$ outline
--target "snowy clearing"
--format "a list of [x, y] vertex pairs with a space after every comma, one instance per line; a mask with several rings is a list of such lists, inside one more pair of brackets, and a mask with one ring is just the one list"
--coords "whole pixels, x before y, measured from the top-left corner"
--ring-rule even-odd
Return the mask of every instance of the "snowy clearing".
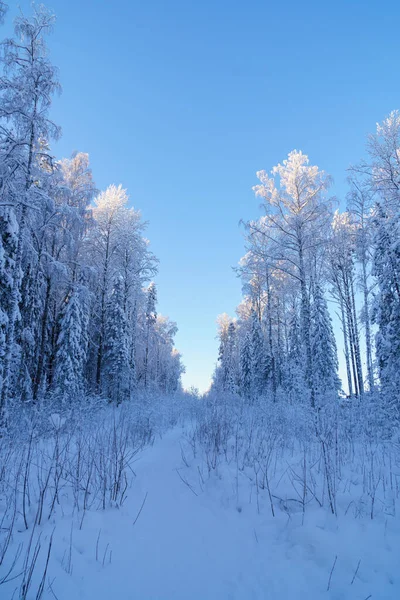
[[[236, 468], [223, 463], [207, 478], [203, 478], [203, 464], [200, 458], [190, 460], [190, 427], [177, 426], [138, 454], [132, 464], [136, 477], [121, 508], [87, 511], [82, 522], [82, 513], [58, 515], [39, 527], [43, 549], [38, 561], [37, 579], [26, 598], [35, 598], [37, 584], [40, 580], [50, 538], [53, 532], [52, 549], [43, 598], [80, 599], [139, 598], [145, 600], [199, 599], [330, 598], [335, 599], [398, 598], [400, 591], [398, 544], [400, 537], [399, 522], [391, 516], [382, 514], [374, 520], [364, 518], [356, 519], [349, 513], [336, 518], [324, 508], [308, 508], [304, 516], [284, 488], [280, 492], [287, 502], [274, 499], [275, 514], [273, 518], [265, 494], [257, 503], [254, 484], [242, 473], [236, 486]], [[14, 533], [12, 545], [15, 550], [22, 541], [26, 545], [31, 535], [29, 531]], [[15, 580], [0, 587], [0, 598], [11, 598], [16, 587]]]

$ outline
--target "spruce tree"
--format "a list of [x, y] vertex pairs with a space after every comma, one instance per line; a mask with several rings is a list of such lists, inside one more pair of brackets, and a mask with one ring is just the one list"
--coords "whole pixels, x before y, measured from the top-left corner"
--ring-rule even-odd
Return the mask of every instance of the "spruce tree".
[[375, 247], [373, 273], [377, 279], [379, 287], [379, 292], [375, 298], [373, 318], [379, 329], [376, 336], [376, 349], [382, 392], [387, 406], [395, 409], [398, 417], [400, 413], [400, 244], [399, 240], [400, 226], [400, 217], [396, 214], [389, 216], [382, 207], [378, 206], [376, 221], [376, 232], [374, 242]]
[[338, 363], [336, 343], [333, 331], [331, 319], [323, 292], [319, 284], [314, 284], [313, 289], [313, 300], [311, 308], [311, 346], [313, 355], [314, 377], [316, 399], [321, 406], [324, 400], [338, 392], [341, 384], [337, 374], [338, 368]]
[[252, 394], [255, 398], [261, 396], [265, 390], [265, 361], [263, 336], [260, 323], [256, 311], [253, 309], [251, 313], [251, 330], [250, 334], [251, 338], [250, 350], [251, 358], [251, 380]]
[[156, 308], [157, 300], [157, 290], [153, 281], [149, 286], [147, 292], [147, 298], [145, 318], [146, 324], [146, 340], [144, 362], [144, 385], [146, 389], [148, 385], [149, 357], [150, 349], [151, 333], [157, 320], [157, 312]]
[[228, 328], [228, 336], [223, 358], [224, 386], [225, 390], [231, 393], [237, 393], [237, 374], [236, 351], [236, 329], [235, 324], [231, 322]]
[[118, 403], [127, 398], [129, 387], [129, 356], [126, 318], [123, 305], [123, 282], [121, 277], [116, 277], [114, 282], [113, 291], [109, 300], [107, 309], [106, 348], [104, 359], [108, 393], [111, 399], [116, 400]]
[[251, 333], [247, 332], [244, 338], [240, 347], [240, 386], [243, 397], [248, 400], [251, 396], [252, 380], [252, 371], [251, 348], [251, 341], [250, 334]]
[[288, 343], [288, 350], [286, 360], [286, 367], [284, 377], [284, 385], [290, 403], [298, 403], [309, 399], [309, 390], [306, 384], [304, 357], [304, 349], [302, 341], [300, 321], [297, 307], [295, 306], [290, 316], [289, 322]]
[[[0, 207], [0, 391], [2, 388], [2, 381], [7, 330], [9, 323], [9, 316], [11, 308], [11, 294], [13, 286], [13, 280], [15, 265], [15, 260], [18, 242], [18, 223], [13, 208], [4, 207]], [[20, 315], [16, 316], [19, 320]]]
[[88, 329], [90, 310], [89, 293], [85, 286], [79, 285], [71, 294], [67, 300], [60, 319], [55, 366], [55, 387], [57, 394], [70, 400], [80, 396], [85, 389], [84, 371], [87, 357], [88, 339]]

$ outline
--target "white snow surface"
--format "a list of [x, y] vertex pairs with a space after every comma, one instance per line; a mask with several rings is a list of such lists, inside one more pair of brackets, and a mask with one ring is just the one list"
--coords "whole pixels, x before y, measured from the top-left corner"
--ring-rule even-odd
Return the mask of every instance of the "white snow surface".
[[[46, 544], [55, 526], [49, 573], [52, 589], [46, 584], [43, 598], [98, 600], [124, 599], [157, 600], [213, 600], [320, 599], [400, 599], [400, 528], [398, 518], [357, 519], [349, 515], [335, 517], [317, 506], [307, 510], [304, 517], [295, 502], [288, 512], [277, 501], [274, 518], [267, 503], [258, 507], [247, 478], [239, 473], [238, 486], [232, 484], [237, 475], [225, 464], [201, 483], [197, 460], [181, 459], [189, 454], [183, 428], [177, 427], [138, 454], [133, 465], [136, 476], [125, 503], [119, 508], [86, 512], [81, 531], [77, 525], [81, 517], [59, 516], [42, 527], [42, 539]], [[0, 599], [11, 598], [16, 585], [12, 581], [0, 587]], [[18, 533], [23, 539], [29, 532]]]

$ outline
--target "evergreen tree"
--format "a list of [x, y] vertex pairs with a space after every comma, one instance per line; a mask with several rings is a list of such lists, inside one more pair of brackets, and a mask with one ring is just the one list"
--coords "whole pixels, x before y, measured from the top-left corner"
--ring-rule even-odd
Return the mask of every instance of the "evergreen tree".
[[13, 282], [13, 275], [18, 238], [18, 224], [13, 208], [0, 207], [0, 356], [4, 357], [4, 349], [6, 330], [10, 308], [10, 301]]
[[157, 299], [157, 289], [153, 281], [149, 286], [147, 292], [147, 300], [145, 317], [146, 325], [146, 342], [144, 362], [144, 385], [146, 389], [148, 385], [149, 356], [150, 348], [150, 343], [151, 333], [157, 320], [157, 313], [156, 309]]
[[240, 385], [241, 391], [245, 399], [249, 399], [251, 395], [252, 383], [252, 368], [251, 345], [251, 339], [250, 334], [251, 333], [247, 332], [241, 344], [240, 349]]
[[397, 214], [389, 215], [382, 207], [378, 205], [376, 220], [376, 232], [374, 240], [374, 258], [373, 273], [377, 279], [379, 287], [379, 292], [375, 299], [373, 318], [379, 329], [376, 336], [376, 350], [382, 391], [388, 406], [394, 408], [398, 416], [400, 416], [400, 241], [400, 219]]
[[101, 391], [101, 385], [105, 347], [107, 308], [107, 304], [114, 279], [118, 273], [118, 260], [117, 251], [119, 244], [119, 238], [127, 209], [128, 196], [125, 190], [120, 186], [110, 185], [105, 191], [100, 193], [95, 200], [95, 206], [93, 210], [94, 223], [86, 238], [85, 250], [90, 261], [98, 272], [96, 300], [98, 305], [96, 309], [97, 319], [96, 327], [94, 332], [96, 351], [95, 381], [97, 389]]
[[121, 277], [117, 277], [114, 282], [113, 291], [108, 303], [107, 312], [106, 345], [106, 350], [104, 359], [105, 367], [105, 372], [109, 397], [119, 402], [126, 398], [129, 390], [129, 356], [126, 318], [123, 306], [123, 282]]
[[321, 288], [317, 283], [313, 287], [313, 300], [311, 310], [311, 345], [313, 356], [315, 389], [316, 395], [316, 399], [319, 405], [323, 403], [325, 399], [337, 393], [340, 388], [340, 381], [337, 374], [338, 366], [337, 349], [330, 316], [326, 302]]
[[265, 376], [266, 370], [263, 335], [258, 317], [256, 312], [253, 308], [251, 315], [250, 349], [251, 363], [251, 381], [252, 395], [257, 398], [263, 394], [265, 390]]
[[80, 396], [84, 390], [84, 371], [87, 357], [88, 339], [88, 327], [90, 310], [89, 295], [87, 288], [80, 284], [71, 294], [66, 301], [60, 321], [55, 364], [55, 386], [56, 392], [66, 398], [72, 399]]
[[304, 361], [304, 351], [302, 343], [301, 330], [299, 316], [295, 305], [289, 320], [288, 345], [288, 350], [286, 360], [286, 366], [284, 378], [284, 387], [290, 403], [297, 403], [309, 398], [309, 390], [306, 384]]
[[400, 411], [400, 262], [400, 111], [393, 111], [383, 122], [377, 125], [376, 134], [369, 137], [368, 150], [370, 159], [369, 163], [362, 163], [359, 169], [366, 173], [369, 186], [377, 196], [373, 226], [374, 230], [373, 245], [373, 273], [379, 286], [373, 304], [373, 319], [379, 328], [376, 337], [376, 354], [384, 403], [391, 413], [393, 408], [398, 419]]
[[224, 389], [232, 393], [237, 393], [237, 375], [236, 352], [237, 347], [236, 342], [236, 328], [234, 322], [230, 322], [228, 329], [228, 334], [227, 341], [222, 360]]

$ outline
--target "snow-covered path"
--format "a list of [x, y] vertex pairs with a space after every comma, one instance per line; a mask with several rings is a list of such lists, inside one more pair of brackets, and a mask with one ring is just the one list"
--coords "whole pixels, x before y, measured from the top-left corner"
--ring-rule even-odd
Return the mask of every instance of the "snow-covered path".
[[[101, 529], [99, 556], [101, 561], [106, 544], [110, 544], [112, 555], [111, 563], [99, 568], [96, 577], [88, 576], [86, 561], [74, 560], [74, 586], [79, 598], [86, 599], [136, 598], [144, 600], [182, 599], [265, 598], [265, 589], [260, 581], [252, 580], [254, 573], [246, 573], [258, 547], [253, 530], [244, 524], [228, 511], [209, 507], [201, 495], [197, 496], [183, 483], [176, 471], [181, 466], [180, 431], [174, 430], [143, 452], [134, 466], [137, 477], [124, 507], [118, 511], [90, 514], [90, 527], [92, 534], [92, 556], [95, 552], [94, 541], [95, 533]], [[133, 524], [146, 493], [146, 501], [135, 525]], [[82, 532], [77, 533], [87, 540], [87, 522]], [[75, 539], [75, 549], [79, 550], [79, 545]]]
[[[363, 537], [362, 525], [349, 520], [348, 527], [339, 534], [337, 525], [325, 512], [303, 527], [297, 518], [289, 519], [282, 512], [273, 519], [267, 511], [258, 515], [253, 502], [243, 498], [242, 510], [238, 511], [234, 490], [226, 490], [227, 483], [215, 477], [208, 481], [204, 491], [196, 496], [179, 477], [175, 469], [182, 468], [181, 449], [182, 431], [176, 428], [143, 452], [134, 465], [137, 478], [122, 509], [88, 514], [82, 531], [73, 531], [72, 554], [73, 575], [68, 577], [62, 568], [53, 583], [58, 600], [73, 598], [103, 600], [201, 600], [304, 599], [324, 598], [364, 600], [372, 592], [372, 600], [398, 598], [400, 592], [398, 575], [395, 581], [396, 563], [400, 564], [395, 544], [391, 547], [390, 535], [383, 538], [378, 526]], [[349, 585], [360, 557], [363, 563], [354, 584]], [[335, 555], [338, 556], [329, 591], [327, 585]], [[183, 468], [181, 475], [194, 478], [195, 470]], [[385, 553], [367, 547], [372, 539], [377, 548], [385, 547]], [[133, 525], [146, 493], [147, 498], [137, 522]], [[70, 533], [66, 526], [65, 541]]]

